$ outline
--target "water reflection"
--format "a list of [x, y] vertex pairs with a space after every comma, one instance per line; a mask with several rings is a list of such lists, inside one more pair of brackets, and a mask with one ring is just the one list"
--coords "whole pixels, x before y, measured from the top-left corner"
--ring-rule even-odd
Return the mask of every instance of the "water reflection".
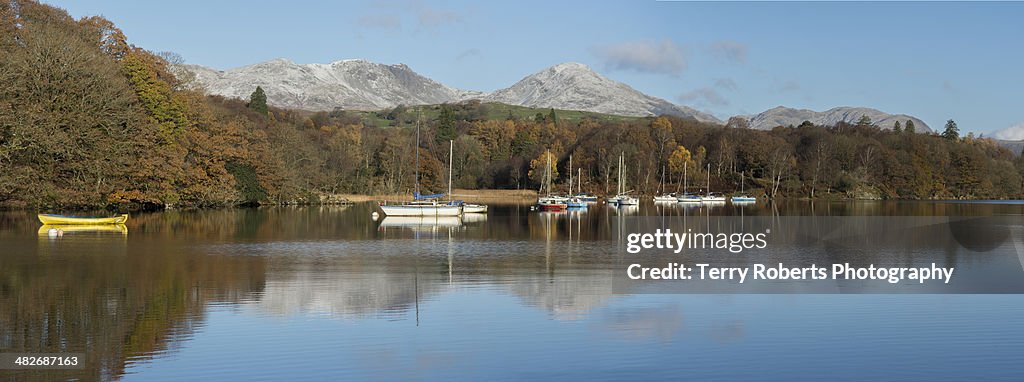
[[[697, 229], [740, 230], [770, 226], [789, 247], [773, 248], [778, 252], [731, 256], [734, 262], [771, 261], [804, 253], [796, 249], [821, 248], [832, 257], [820, 260], [843, 261], [853, 256], [869, 261], [911, 264], [926, 259], [973, 268], [994, 283], [1021, 272], [1021, 265], [992, 262], [992, 257], [1009, 247], [1019, 248], [1024, 228], [990, 215], [1021, 215], [1023, 205], [967, 205], [951, 203], [829, 203], [702, 206], [644, 204], [622, 208], [596, 206], [560, 213], [529, 212], [529, 205], [496, 206], [489, 213], [447, 218], [370, 218], [373, 206], [236, 209], [196, 211], [172, 211], [134, 216], [129, 222], [130, 235], [110, 230], [67, 231], [60, 239], [42, 235], [32, 213], [0, 212], [0, 352], [85, 352], [88, 356], [85, 371], [13, 372], [17, 380], [117, 379], [130, 370], [173, 361], [166, 355], [187, 351], [204, 331], [215, 331], [211, 318], [248, 314], [233, 308], [250, 307], [264, 316], [316, 318], [358, 323], [359, 333], [344, 331], [355, 347], [384, 343], [402, 348], [406, 343], [386, 322], [423, 323], [442, 333], [423, 342], [451, 348], [467, 345], [438, 338], [467, 331], [494, 341], [544, 341], [523, 334], [536, 329], [567, 342], [580, 342], [579, 348], [616, 349], [608, 343], [591, 343], [592, 332], [605, 334], [617, 341], [674, 343], [698, 328], [713, 342], [727, 344], [749, 341], [763, 311], [692, 319], [722, 310], [721, 305], [691, 307], [675, 301], [634, 302], [644, 296], [615, 290], [627, 234], [652, 223], [672, 222]], [[785, 216], [876, 215], [960, 215], [980, 218], [892, 230], [864, 221], [837, 226], [820, 219], [785, 220]], [[564, 325], [584, 323], [585, 332], [574, 332], [568, 326], [548, 326], [547, 320]], [[801, 313], [829, 321], [808, 307]], [[482, 330], [498, 323], [511, 326], [502, 329]], [[275, 331], [278, 327], [258, 326], [258, 330]], [[280, 341], [317, 341], [306, 337]], [[373, 377], [356, 373], [352, 379]], [[781, 317], [802, 323], [807, 319]]]

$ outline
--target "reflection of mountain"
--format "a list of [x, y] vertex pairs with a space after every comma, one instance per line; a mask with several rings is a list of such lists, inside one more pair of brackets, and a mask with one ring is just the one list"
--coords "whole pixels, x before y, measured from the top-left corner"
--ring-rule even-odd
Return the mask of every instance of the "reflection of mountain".
[[269, 277], [263, 294], [258, 303], [259, 308], [270, 313], [282, 315], [299, 314], [324, 314], [333, 317], [361, 317], [379, 314], [401, 314], [413, 308], [418, 294], [420, 299], [437, 293], [443, 280], [437, 273], [396, 271], [387, 269], [385, 265], [374, 265], [348, 268], [311, 263], [300, 263], [287, 266], [286, 270], [275, 271]]
[[550, 312], [556, 320], [575, 320], [584, 318], [592, 309], [603, 306], [612, 295], [613, 270], [582, 270], [578, 269], [557, 272], [551, 275], [537, 274], [520, 274], [507, 286], [510, 291], [524, 300], [526, 304], [538, 307]]

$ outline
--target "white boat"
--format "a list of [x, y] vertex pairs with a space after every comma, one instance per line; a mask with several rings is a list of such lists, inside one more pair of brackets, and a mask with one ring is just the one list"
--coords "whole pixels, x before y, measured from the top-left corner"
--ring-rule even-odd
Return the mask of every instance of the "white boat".
[[459, 216], [462, 209], [458, 206], [439, 202], [433, 198], [429, 200], [418, 200], [410, 202], [398, 204], [382, 204], [378, 207], [383, 211], [386, 216]]
[[688, 185], [687, 182], [687, 169], [688, 165], [684, 165], [684, 183], [683, 194], [677, 197], [677, 202], [682, 203], [701, 203], [701, 197], [695, 194], [691, 194], [687, 192]]
[[710, 192], [710, 163], [707, 166], [708, 177], [707, 178], [707, 193], [701, 197], [701, 203], [726, 203], [726, 197], [719, 193], [714, 193]]
[[[419, 151], [417, 146], [416, 155], [415, 190], [413, 194], [413, 201], [399, 204], [389, 204], [383, 203], [378, 206], [386, 216], [458, 216], [461, 212], [461, 207], [447, 203], [442, 203], [437, 200], [444, 194], [426, 195], [419, 194]], [[418, 146], [420, 131], [419, 123], [417, 123], [417, 137], [416, 141]]]
[[487, 205], [474, 204], [464, 203], [462, 206], [462, 213], [487, 213], [488, 209]]
[[660, 195], [654, 196], [653, 200], [657, 203], [666, 202], [677, 202], [678, 198], [673, 194], [666, 194], [664, 195]]
[[[487, 213], [488, 208], [487, 205], [466, 203], [460, 200], [455, 201], [450, 201], [449, 204], [454, 204], [460, 207], [462, 213]], [[453, 140], [450, 140], [449, 168], [448, 191], [449, 199], [452, 195], [453, 159]]]
[[702, 200], [701, 196], [695, 194], [684, 193], [684, 194], [679, 196], [676, 200], [680, 203], [700, 203]]
[[735, 204], [749, 204], [756, 203], [756, 198], [745, 194], [744, 190], [745, 188], [745, 177], [743, 173], [741, 173], [741, 195], [733, 196], [730, 201]]
[[[572, 160], [573, 156], [570, 154], [569, 167], [569, 180], [568, 184], [569, 186], [568, 195], [565, 201], [567, 208], [576, 210], [588, 208], [588, 203], [582, 199], [578, 197], [571, 196], [573, 192], [572, 164]], [[578, 180], [581, 179], [581, 172], [582, 168], [580, 168], [579, 171], [580, 176], [577, 177]], [[580, 192], [582, 189], [582, 183], [580, 180]]]
[[710, 193], [700, 197], [702, 203], [726, 203], [726, 197], [718, 193]]
[[635, 206], [639, 204], [639, 199], [630, 195], [626, 188], [624, 172], [623, 169], [625, 165], [624, 162], [624, 153], [620, 153], [620, 156], [618, 170], [618, 175], [617, 194], [615, 197], [609, 198], [609, 203], [618, 205], [619, 206]]
[[639, 199], [631, 196], [626, 195], [624, 196], [623, 196], [619, 199], [617, 204], [620, 206], [635, 206], [639, 205]]
[[546, 164], [543, 179], [541, 183], [541, 187], [537, 194], [543, 193], [547, 189], [547, 196], [538, 197], [537, 209], [541, 211], [565, 211], [568, 207], [567, 202], [569, 198], [561, 196], [551, 195], [551, 158], [547, 151], [545, 151]]

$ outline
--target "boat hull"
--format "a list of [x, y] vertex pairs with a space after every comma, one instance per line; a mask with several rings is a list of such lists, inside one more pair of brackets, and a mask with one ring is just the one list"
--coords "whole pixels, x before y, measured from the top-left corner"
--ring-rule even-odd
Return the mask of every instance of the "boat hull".
[[440, 205], [381, 205], [380, 208], [386, 216], [458, 216], [460, 213], [460, 207], [456, 206]]
[[486, 213], [488, 209], [489, 208], [485, 205], [476, 205], [466, 204], [462, 206], [463, 209], [463, 213]]
[[47, 214], [39, 214], [38, 219], [45, 225], [94, 225], [117, 224], [125, 224], [128, 219], [128, 214], [124, 214], [114, 217], [76, 217]]

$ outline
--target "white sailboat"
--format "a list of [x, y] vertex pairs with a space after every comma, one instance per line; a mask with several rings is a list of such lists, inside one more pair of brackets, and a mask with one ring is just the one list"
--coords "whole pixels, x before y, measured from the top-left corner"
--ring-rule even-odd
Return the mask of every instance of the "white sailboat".
[[488, 207], [487, 205], [467, 203], [461, 200], [451, 200], [452, 192], [453, 162], [453, 140], [450, 140], [449, 169], [448, 187], [449, 203], [450, 205], [454, 205], [460, 207], [463, 214], [468, 213], [487, 213]]
[[419, 194], [419, 148], [420, 126], [417, 122], [416, 156], [415, 189], [413, 196], [414, 200], [410, 202], [395, 204], [389, 204], [383, 203], [378, 206], [386, 216], [459, 216], [462, 209], [458, 206], [437, 201], [444, 194], [424, 195]]
[[707, 187], [705, 195], [701, 196], [701, 202], [708, 204], [725, 203], [726, 199], [724, 196], [718, 193], [714, 193], [710, 192], [710, 163], [707, 166], [707, 171], [708, 175], [707, 180]]
[[550, 170], [551, 168], [551, 161], [550, 156], [545, 152], [546, 163], [544, 175], [539, 193], [544, 193], [545, 189], [547, 191], [546, 195], [538, 198], [537, 208], [542, 211], [564, 211], [568, 208], [567, 201], [568, 199], [564, 197], [551, 195], [551, 181], [552, 175]]
[[579, 210], [580, 209], [586, 209], [588, 206], [587, 202], [581, 198], [577, 196], [573, 196], [573, 188], [572, 165], [572, 159], [574, 158], [570, 154], [569, 169], [569, 185], [568, 194], [569, 196], [566, 202], [567, 208]]
[[756, 202], [756, 198], [748, 195], [744, 193], [745, 185], [744, 183], [745, 179], [745, 174], [741, 172], [741, 194], [731, 198], [731, 202], [735, 204], [751, 204]]
[[683, 194], [678, 197], [677, 200], [680, 203], [700, 203], [702, 198], [698, 195], [688, 193], [687, 175], [687, 171], [688, 165], [684, 164], [684, 181]]
[[625, 180], [626, 178], [623, 169], [625, 165], [624, 160], [624, 153], [620, 153], [619, 164], [619, 179], [616, 196], [609, 201], [620, 206], [635, 206], [639, 204], [638, 198], [631, 196], [626, 188]]
[[665, 193], [664, 186], [665, 168], [663, 165], [662, 178], [659, 184], [659, 188], [662, 193], [657, 195], [653, 198], [654, 202], [658, 203], [673, 202], [677, 202], [677, 196], [673, 193]]

